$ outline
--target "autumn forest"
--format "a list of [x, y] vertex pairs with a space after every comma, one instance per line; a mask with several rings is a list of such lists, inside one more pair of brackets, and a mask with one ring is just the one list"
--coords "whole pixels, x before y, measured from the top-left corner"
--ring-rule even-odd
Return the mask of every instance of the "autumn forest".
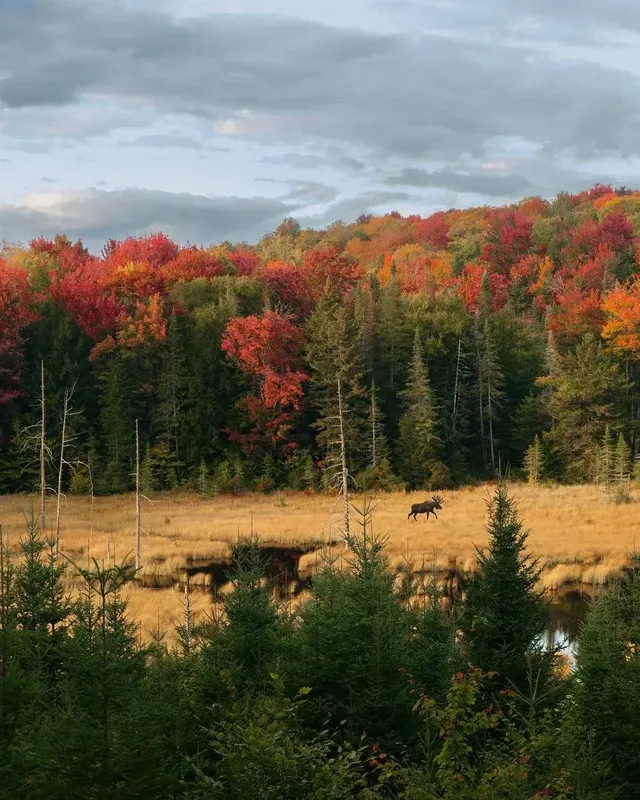
[[616, 453], [628, 472], [638, 451], [638, 354], [640, 350], [640, 192], [597, 185], [590, 190], [545, 200], [533, 197], [507, 207], [444, 211], [428, 216], [363, 216], [351, 224], [336, 223], [324, 230], [304, 230], [290, 218], [253, 246], [226, 242], [208, 247], [179, 246], [161, 233], [106, 243], [99, 255], [64, 237], [32, 240], [27, 247], [5, 244], [0, 259], [1, 368], [0, 373], [0, 492], [31, 491], [39, 484], [39, 465], [32, 428], [40, 423], [41, 388], [44, 383], [47, 437], [53, 462], [61, 445], [64, 398], [68, 398], [63, 485], [73, 492], [117, 493], [132, 488], [136, 419], [139, 425], [144, 481], [149, 489], [196, 488], [209, 492], [321, 487], [333, 478], [338, 378], [345, 412], [348, 468], [360, 488], [446, 488], [502, 473], [565, 482], [597, 481], [602, 475], [603, 453]]

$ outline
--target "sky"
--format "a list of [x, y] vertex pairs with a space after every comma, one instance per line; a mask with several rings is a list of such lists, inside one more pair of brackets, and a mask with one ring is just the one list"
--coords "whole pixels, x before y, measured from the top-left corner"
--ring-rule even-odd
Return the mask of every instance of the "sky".
[[0, 0], [0, 240], [27, 243], [33, 237], [64, 232], [98, 251], [106, 240], [162, 230], [180, 243], [253, 242], [291, 215], [306, 226], [321, 227], [339, 219], [349, 223], [362, 213], [428, 214], [443, 208], [506, 204], [534, 194], [550, 198], [563, 190], [574, 192], [598, 182], [640, 188], [640, 2], [632, 0], [318, 0]]

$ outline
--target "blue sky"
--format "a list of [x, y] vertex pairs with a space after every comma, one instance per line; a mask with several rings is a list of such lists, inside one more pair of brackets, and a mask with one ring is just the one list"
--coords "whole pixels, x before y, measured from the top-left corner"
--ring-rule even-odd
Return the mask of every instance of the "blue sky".
[[365, 212], [429, 213], [440, 208], [506, 203], [535, 194], [551, 197], [561, 190], [575, 191], [599, 181], [640, 187], [640, 3], [629, 0], [407, 0], [108, 0], [1, 0], [0, 21], [0, 239], [25, 242], [33, 236], [64, 231], [96, 250], [106, 239], [162, 229], [181, 242], [254, 241], [289, 215], [308, 225], [324, 225], [336, 219], [351, 220]]

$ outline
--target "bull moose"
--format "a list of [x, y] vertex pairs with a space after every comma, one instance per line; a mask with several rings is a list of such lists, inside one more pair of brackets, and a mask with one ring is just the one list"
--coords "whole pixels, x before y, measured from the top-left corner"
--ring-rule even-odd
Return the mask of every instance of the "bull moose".
[[434, 495], [431, 501], [424, 501], [426, 502], [412, 504], [411, 509], [408, 515], [407, 520], [413, 515], [414, 521], [417, 521], [417, 514], [426, 514], [428, 521], [429, 514], [433, 514], [436, 519], [438, 519], [435, 509], [442, 509], [443, 496], [438, 495]]

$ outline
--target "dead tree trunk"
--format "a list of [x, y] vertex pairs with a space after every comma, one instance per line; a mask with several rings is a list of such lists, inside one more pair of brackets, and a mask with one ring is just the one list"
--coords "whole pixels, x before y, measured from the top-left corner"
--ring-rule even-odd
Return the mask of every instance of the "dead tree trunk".
[[135, 566], [136, 570], [140, 570], [141, 556], [141, 530], [140, 507], [140, 467], [139, 444], [139, 423], [136, 418], [136, 545]]
[[339, 439], [341, 455], [341, 489], [343, 500], [344, 526], [344, 532], [345, 536], [349, 536], [350, 531], [349, 526], [349, 503], [348, 480], [348, 475], [344, 429], [344, 414], [340, 376], [338, 378], [338, 407], [339, 429]]
[[41, 395], [40, 399], [41, 411], [40, 452], [40, 524], [43, 535], [46, 527], [46, 461], [45, 416], [45, 391], [44, 368], [44, 362], [41, 360]]

